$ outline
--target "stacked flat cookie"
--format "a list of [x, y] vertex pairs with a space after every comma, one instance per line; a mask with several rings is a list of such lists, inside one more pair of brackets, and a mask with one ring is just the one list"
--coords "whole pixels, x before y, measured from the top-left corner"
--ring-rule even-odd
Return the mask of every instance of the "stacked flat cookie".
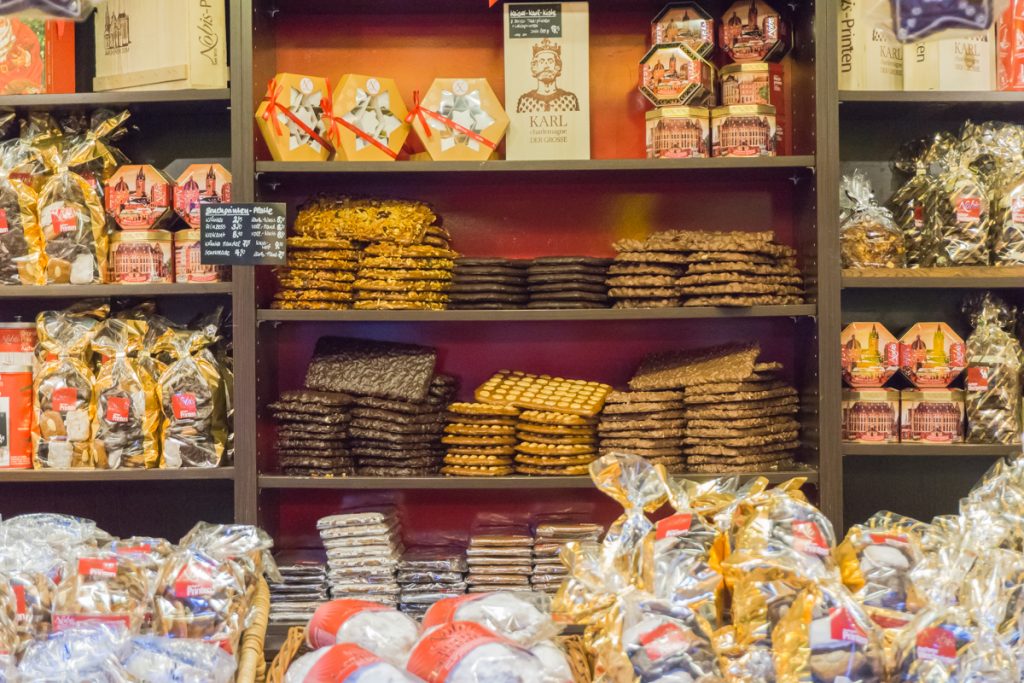
[[597, 459], [597, 418], [553, 411], [527, 410], [522, 412], [516, 425], [515, 470], [517, 474], [539, 476], [582, 476], [587, 474], [589, 464]]
[[453, 278], [454, 258], [459, 254], [447, 248], [424, 245], [401, 245], [386, 243], [377, 243], [366, 247], [355, 280], [355, 309], [381, 309], [394, 310], [409, 309], [440, 310], [445, 308], [448, 302], [448, 292]]
[[393, 510], [331, 515], [318, 520], [317, 527], [327, 554], [329, 592], [333, 599], [360, 599], [374, 601], [397, 607], [400, 590], [396, 577], [398, 563], [403, 551], [399, 524]]
[[527, 261], [498, 258], [459, 258], [455, 260], [453, 284], [449, 291], [450, 308], [468, 310], [495, 310], [524, 308], [529, 301], [530, 295], [527, 279]]
[[414, 618], [421, 618], [432, 605], [439, 600], [463, 594], [467, 591], [466, 574], [468, 567], [463, 550], [440, 547], [420, 547], [408, 549], [403, 555], [399, 564], [397, 578], [401, 589], [399, 609]]
[[684, 393], [679, 390], [660, 390], [656, 391], [613, 391], [608, 395], [598, 426], [600, 455], [617, 452], [625, 452], [643, 457], [654, 464], [662, 464], [672, 473], [684, 472], [686, 462], [683, 451], [686, 421], [684, 414]]
[[567, 256], [535, 258], [527, 269], [530, 300], [527, 306], [532, 309], [587, 309], [608, 307], [607, 271], [612, 260], [602, 258]]
[[466, 579], [469, 593], [506, 591], [519, 592], [529, 591], [532, 571], [532, 559], [533, 537], [527, 533], [488, 532], [475, 533], [471, 538], [466, 553], [469, 573]]
[[361, 252], [352, 241], [344, 239], [323, 239], [311, 237], [291, 237], [287, 239], [288, 263], [286, 267], [275, 268], [278, 289], [271, 304], [273, 308], [294, 310], [315, 309], [344, 309], [351, 308], [354, 296], [355, 273], [359, 267]]
[[350, 451], [356, 459], [359, 476], [424, 476], [438, 473], [444, 452], [441, 442], [447, 405], [457, 389], [456, 378], [444, 375], [437, 375], [432, 378], [427, 398], [419, 401], [406, 401], [383, 399], [370, 396], [356, 396], [350, 432]]
[[344, 393], [299, 390], [284, 392], [277, 402], [268, 405], [277, 426], [275, 448], [282, 473], [289, 476], [319, 476], [330, 477], [354, 474], [355, 461], [348, 449], [347, 441], [349, 430], [352, 397]]
[[328, 599], [326, 569], [322, 554], [316, 551], [293, 550], [280, 553], [274, 557], [283, 580], [279, 583], [270, 583], [271, 608], [270, 623], [306, 624], [313, 615], [318, 606]]
[[653, 235], [645, 240], [623, 240], [616, 243], [615, 276], [609, 279], [611, 296], [619, 307], [727, 306], [782, 305], [802, 304], [805, 299], [802, 276], [796, 263], [796, 253], [793, 248], [777, 243], [773, 232], [667, 231]]
[[549, 523], [538, 524], [534, 531], [533, 562], [533, 572], [531, 576], [531, 586], [534, 591], [553, 595], [557, 592], [568, 571], [560, 558], [561, 551], [565, 544], [571, 542], [596, 546], [604, 530], [600, 525], [585, 523]]
[[447, 424], [444, 429], [445, 435], [442, 440], [447, 449], [442, 470], [445, 475], [482, 477], [507, 476], [514, 472], [516, 421], [520, 411], [512, 406], [481, 403], [453, 403], [448, 406]]

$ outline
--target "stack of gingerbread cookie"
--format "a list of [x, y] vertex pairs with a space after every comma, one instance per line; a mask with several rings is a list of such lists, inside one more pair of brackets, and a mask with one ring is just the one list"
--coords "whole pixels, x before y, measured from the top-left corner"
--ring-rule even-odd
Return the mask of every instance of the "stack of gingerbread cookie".
[[630, 387], [638, 391], [663, 391], [683, 387], [684, 416], [686, 420], [682, 451], [686, 457], [688, 472], [721, 473], [776, 470], [793, 464], [793, 456], [799, 447], [799, 423], [793, 418], [799, 410], [799, 398], [796, 390], [781, 378], [782, 364], [759, 361], [760, 350], [757, 344], [723, 346], [675, 353], [657, 354], [648, 357], [630, 381]]
[[567, 543], [574, 542], [586, 547], [596, 549], [604, 530], [601, 525], [589, 523], [546, 522], [537, 525], [534, 530], [533, 563], [533, 570], [531, 578], [531, 586], [534, 591], [551, 595], [555, 595], [569, 571], [560, 558], [561, 551]]
[[653, 391], [614, 391], [608, 395], [598, 426], [600, 455], [616, 452], [624, 452], [644, 457], [654, 464], [662, 464], [672, 473], [683, 472], [686, 462], [683, 451], [686, 421], [684, 414], [684, 393], [679, 390], [657, 390]]
[[564, 412], [527, 410], [521, 414], [516, 427], [516, 435], [518, 442], [515, 447], [515, 466], [517, 474], [540, 476], [582, 476], [587, 474], [589, 464], [597, 459], [597, 418], [577, 415]]
[[274, 269], [278, 285], [272, 304], [273, 309], [350, 309], [354, 298], [355, 271], [359, 268], [360, 250], [352, 241], [341, 239], [324, 239], [309, 237], [288, 237], [287, 266]]
[[530, 299], [526, 269], [529, 262], [499, 258], [459, 258], [455, 260], [453, 284], [449, 291], [450, 308], [455, 309], [495, 310], [524, 308]]
[[453, 277], [454, 259], [459, 254], [447, 248], [424, 245], [401, 245], [381, 242], [366, 247], [354, 283], [356, 309], [385, 309], [392, 310], [409, 309], [440, 310], [445, 308], [448, 302], [448, 293]]
[[277, 426], [277, 437], [275, 448], [282, 473], [289, 476], [341, 476], [353, 474], [355, 462], [347, 446], [352, 398], [346, 394], [305, 390], [284, 392], [269, 408]]
[[621, 240], [614, 245], [617, 254], [609, 268], [607, 283], [614, 308], [669, 308], [682, 306], [682, 294], [676, 281], [686, 273], [685, 255], [678, 253], [655, 250], [645, 242], [634, 240]]
[[536, 257], [526, 270], [530, 297], [528, 308], [545, 309], [578, 309], [607, 308], [609, 304], [606, 280], [611, 259], [575, 256]]
[[446, 475], [480, 477], [507, 476], [514, 472], [515, 440], [515, 423], [520, 411], [512, 406], [504, 406], [481, 403], [453, 403], [448, 406], [447, 424], [444, 429], [445, 435], [442, 441], [447, 448], [442, 473]]
[[530, 579], [532, 572], [532, 551], [534, 540], [530, 534], [517, 531], [499, 530], [492, 529], [478, 532], [471, 536], [469, 546], [466, 551], [469, 573], [466, 578], [469, 593], [508, 591], [515, 592], [528, 592], [530, 588]]

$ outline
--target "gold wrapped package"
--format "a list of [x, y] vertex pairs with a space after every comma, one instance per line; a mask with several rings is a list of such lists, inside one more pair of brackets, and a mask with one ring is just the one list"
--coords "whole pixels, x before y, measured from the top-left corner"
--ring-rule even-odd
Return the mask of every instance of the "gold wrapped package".
[[0, 285], [40, 285], [46, 283], [45, 270], [46, 263], [43, 253], [43, 241], [37, 214], [38, 196], [26, 174], [40, 174], [43, 168], [42, 160], [37, 151], [19, 140], [12, 140], [0, 144]]
[[406, 118], [433, 161], [485, 161], [493, 156], [509, 125], [509, 119], [486, 78], [438, 78]]

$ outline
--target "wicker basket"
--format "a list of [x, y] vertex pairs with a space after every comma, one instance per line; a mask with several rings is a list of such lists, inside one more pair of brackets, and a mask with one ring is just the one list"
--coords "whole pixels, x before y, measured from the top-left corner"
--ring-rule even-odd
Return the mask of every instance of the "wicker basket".
[[[305, 650], [306, 634], [304, 627], [292, 627], [289, 631], [285, 641], [277, 655], [267, 670], [266, 683], [282, 683], [286, 672], [296, 657]], [[592, 683], [591, 663], [581, 636], [565, 636], [558, 639], [561, 646], [566, 650], [567, 656], [572, 668], [576, 683]]]
[[258, 583], [252, 601], [251, 612], [253, 616], [251, 625], [246, 629], [242, 636], [239, 648], [239, 662], [236, 677], [236, 683], [261, 683], [265, 680], [266, 668], [264, 649], [265, 638], [269, 621], [270, 603], [270, 596], [269, 587], [265, 579], [261, 577]]

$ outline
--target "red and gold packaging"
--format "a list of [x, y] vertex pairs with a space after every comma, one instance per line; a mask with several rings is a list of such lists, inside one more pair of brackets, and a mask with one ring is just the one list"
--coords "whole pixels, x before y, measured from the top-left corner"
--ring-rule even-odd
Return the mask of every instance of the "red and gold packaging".
[[174, 186], [174, 194], [173, 203], [175, 212], [193, 229], [201, 228], [201, 206], [205, 204], [230, 203], [232, 195], [232, 174], [221, 165], [215, 164], [194, 164], [189, 166], [179, 176]]
[[900, 392], [895, 389], [879, 389], [843, 390], [841, 420], [843, 441], [857, 443], [898, 443], [900, 435], [899, 427], [900, 413]]
[[149, 230], [169, 219], [171, 212], [171, 181], [154, 167], [149, 165], [127, 165], [119, 168], [105, 183], [105, 207], [107, 212], [123, 230]]
[[110, 268], [111, 282], [122, 284], [174, 283], [174, 272], [173, 237], [170, 232], [163, 230], [134, 230], [115, 233], [111, 238], [110, 259]]
[[325, 161], [333, 155], [333, 147], [322, 131], [322, 118], [325, 107], [329, 109], [330, 93], [326, 79], [312, 76], [284, 73], [279, 73], [270, 81], [267, 91], [256, 112], [257, 124], [274, 161]]
[[651, 45], [659, 45], [681, 43], [687, 46], [695, 53], [708, 59], [714, 54], [716, 37], [715, 22], [711, 14], [696, 2], [674, 2], [666, 6], [652, 21]]
[[964, 390], [954, 389], [931, 388], [933, 389], [905, 390], [901, 391], [901, 441], [907, 443], [923, 443], [940, 444], [960, 443], [964, 442], [965, 394]]
[[793, 143], [788, 112], [792, 109], [791, 102], [791, 91], [786, 88], [786, 84], [783, 65], [777, 63], [755, 62], [731, 64], [720, 69], [719, 85], [720, 103], [724, 106], [757, 104], [774, 106], [776, 113], [777, 126], [776, 147], [778, 153], [786, 155], [793, 154]]
[[230, 268], [226, 266], [201, 264], [200, 229], [178, 231], [174, 236], [174, 264], [175, 282], [182, 283], [202, 283], [225, 282], [230, 280]]
[[719, 25], [719, 49], [733, 62], [780, 61], [790, 49], [790, 31], [788, 25], [777, 11], [763, 0], [736, 0], [723, 15]]
[[919, 388], [946, 388], [962, 373], [966, 366], [966, 346], [961, 337], [945, 323], [928, 322], [915, 324], [900, 338], [900, 370], [909, 381]]
[[865, 322], [848, 324], [841, 334], [841, 364], [844, 381], [851, 387], [860, 388], [875, 388], [883, 386], [900, 368], [900, 347], [896, 338], [879, 322]]
[[509, 119], [486, 79], [480, 78], [456, 79], [440, 78], [434, 80], [430, 88], [406, 118], [433, 160], [483, 161], [491, 157], [503, 138], [509, 124]]
[[736, 105], [725, 107], [718, 107], [712, 110], [712, 157], [767, 157], [776, 155], [777, 141], [777, 121], [774, 107], [766, 105]]
[[648, 111], [646, 115], [647, 148], [647, 159], [707, 158], [710, 153], [710, 111], [705, 107], [687, 107], [663, 107]]
[[656, 106], [690, 105], [697, 106], [713, 104], [715, 88], [716, 72], [711, 63], [683, 44], [655, 45], [640, 61], [640, 91]]
[[343, 76], [329, 101], [332, 109], [324, 111], [324, 129], [327, 137], [336, 150], [336, 159], [348, 161], [391, 161], [396, 159], [410, 132], [410, 125], [406, 122], [409, 112], [393, 79], [351, 74]]

